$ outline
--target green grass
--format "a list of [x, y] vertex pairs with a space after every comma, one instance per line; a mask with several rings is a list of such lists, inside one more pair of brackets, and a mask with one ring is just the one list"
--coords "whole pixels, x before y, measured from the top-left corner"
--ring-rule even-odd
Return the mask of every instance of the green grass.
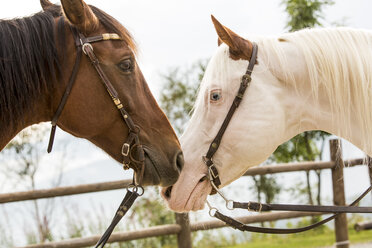
[[[225, 246], [231, 248], [244, 248], [242, 247], [256, 248], [312, 248], [328, 246], [332, 246], [335, 242], [335, 234], [330, 230], [328, 230], [323, 233], [319, 233], [312, 231], [306, 232], [301, 234], [285, 235], [274, 235], [254, 234], [251, 242], [243, 244], [232, 246]], [[368, 242], [372, 241], [372, 230], [367, 231], [363, 231], [358, 233], [352, 229], [349, 229], [349, 237], [351, 244]]]

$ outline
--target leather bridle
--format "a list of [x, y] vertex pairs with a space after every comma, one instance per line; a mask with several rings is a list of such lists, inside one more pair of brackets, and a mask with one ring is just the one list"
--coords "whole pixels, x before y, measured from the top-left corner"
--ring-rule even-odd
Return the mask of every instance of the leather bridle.
[[238, 230], [263, 233], [284, 234], [296, 233], [306, 231], [326, 223], [334, 219], [342, 213], [372, 213], [372, 207], [358, 207], [356, 206], [364, 196], [372, 190], [372, 185], [359, 197], [352, 203], [348, 206], [324, 206], [302, 205], [278, 204], [267, 204], [255, 202], [238, 202], [228, 199], [218, 188], [221, 184], [221, 182], [218, 171], [213, 161], [213, 156], [217, 151], [220, 145], [223, 136], [231, 120], [233, 115], [239, 106], [244, 96], [246, 90], [251, 82], [251, 75], [256, 63], [258, 48], [257, 44], [252, 43], [252, 53], [247, 70], [241, 79], [241, 83], [237, 94], [217, 134], [213, 140], [205, 156], [201, 157], [208, 168], [208, 177], [212, 186], [212, 194], [218, 193], [223, 198], [226, 203], [226, 208], [230, 210], [237, 209], [245, 209], [249, 211], [259, 212], [268, 211], [298, 211], [313, 212], [334, 213], [333, 215], [323, 220], [311, 225], [299, 228], [288, 229], [266, 228], [246, 225], [232, 218], [221, 213], [207, 201], [207, 204], [210, 210], [209, 213], [211, 217], [215, 217], [224, 222], [228, 225]]
[[[65, 91], [51, 122], [52, 126], [48, 148], [48, 152], [51, 152], [53, 145], [56, 129], [57, 122], [63, 110], [69, 96], [78, 73], [83, 52], [87, 56], [93, 65], [112, 100], [116, 107], [119, 111], [124, 121], [128, 128], [128, 136], [122, 147], [121, 152], [123, 156], [123, 167], [126, 171], [130, 168], [134, 169], [133, 181], [131, 185], [128, 186], [127, 192], [114, 217], [109, 227], [98, 242], [95, 247], [104, 247], [115, 227], [133, 204], [137, 197], [142, 196], [144, 192], [143, 186], [141, 186], [145, 168], [144, 159], [144, 151], [139, 139], [140, 128], [136, 125], [134, 123], [127, 111], [125, 110], [117, 92], [103, 70], [98, 59], [94, 53], [92, 43], [111, 40], [121, 40], [120, 35], [113, 33], [107, 33], [100, 35], [87, 38], [74, 27], [70, 26], [73, 35], [77, 53], [74, 66]], [[139, 173], [138, 182], [136, 179], [136, 173]]]

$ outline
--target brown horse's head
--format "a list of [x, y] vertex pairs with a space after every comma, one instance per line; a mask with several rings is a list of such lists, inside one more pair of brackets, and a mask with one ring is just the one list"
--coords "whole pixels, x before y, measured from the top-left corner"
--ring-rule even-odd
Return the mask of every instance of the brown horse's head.
[[[112, 40], [93, 43], [94, 52], [100, 62], [101, 67], [116, 90], [126, 110], [135, 123], [140, 129], [139, 138], [145, 152], [145, 168], [143, 180], [143, 185], [159, 185], [166, 186], [175, 183], [183, 166], [183, 159], [178, 140], [169, 122], [152, 95], [136, 61], [135, 52], [135, 44], [127, 30], [113, 18], [102, 11], [92, 6], [88, 6], [83, 0], [61, 0], [64, 15], [56, 18], [56, 28], [65, 33], [64, 48], [58, 47], [59, 53], [63, 61], [61, 73], [63, 79], [61, 84], [55, 87], [51, 102], [50, 117], [54, 114], [60, 102], [73, 68], [76, 56], [76, 49], [73, 36], [69, 26], [73, 24], [86, 38], [107, 33], [118, 33], [122, 40]], [[87, 139], [102, 149], [119, 162], [122, 162], [122, 146], [128, 135], [128, 128], [101, 81], [100, 77], [87, 56], [83, 55], [76, 80], [62, 113], [58, 121], [58, 126], [75, 136]], [[44, 0], [40, 0], [45, 12], [57, 7]], [[61, 42], [60, 31], [56, 32], [57, 40]], [[62, 22], [66, 18], [69, 22]]]

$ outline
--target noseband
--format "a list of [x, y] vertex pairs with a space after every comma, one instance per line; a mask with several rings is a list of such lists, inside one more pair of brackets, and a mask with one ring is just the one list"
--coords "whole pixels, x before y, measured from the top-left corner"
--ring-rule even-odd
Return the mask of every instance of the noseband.
[[215, 217], [235, 229], [246, 231], [262, 233], [285, 234], [296, 233], [306, 231], [312, 229], [328, 222], [334, 219], [342, 213], [372, 213], [372, 207], [358, 207], [356, 206], [360, 201], [364, 197], [372, 190], [372, 185], [360, 196], [352, 203], [348, 206], [324, 206], [302, 205], [276, 204], [267, 204], [255, 202], [236, 202], [227, 198], [218, 188], [221, 184], [221, 182], [218, 171], [213, 161], [213, 157], [220, 145], [223, 136], [231, 120], [233, 115], [239, 106], [243, 98], [245, 92], [251, 81], [251, 75], [257, 59], [258, 45], [252, 42], [252, 54], [246, 72], [242, 77], [240, 86], [237, 94], [217, 134], [213, 140], [205, 156], [201, 157], [208, 168], [208, 177], [212, 186], [212, 190], [211, 194], [217, 193], [225, 200], [227, 209], [232, 210], [237, 208], [255, 212], [270, 211], [300, 211], [313, 212], [334, 213], [333, 215], [323, 220], [311, 225], [299, 228], [289, 229], [266, 228], [246, 225], [232, 218], [221, 213], [207, 201], [207, 204], [210, 209], [209, 213], [211, 217]]
[[[57, 123], [66, 103], [76, 79], [83, 53], [88, 57], [93, 65], [112, 100], [114, 104], [119, 111], [123, 119], [129, 130], [127, 139], [122, 146], [121, 152], [123, 156], [123, 167], [126, 171], [130, 168], [134, 169], [133, 183], [128, 188], [127, 192], [114, 217], [111, 224], [96, 245], [96, 247], [103, 247], [108, 240], [113, 230], [132, 205], [138, 196], [143, 195], [144, 191], [143, 187], [141, 185], [144, 173], [145, 166], [144, 163], [144, 151], [139, 139], [140, 128], [136, 125], [134, 123], [127, 111], [125, 110], [117, 92], [103, 70], [98, 59], [94, 53], [92, 43], [110, 40], [122, 40], [118, 34], [110, 33], [106, 33], [98, 36], [88, 37], [84, 37], [76, 28], [71, 26], [71, 30], [74, 38], [77, 53], [74, 66], [65, 91], [59, 105], [51, 122], [52, 126], [48, 147], [48, 153], [50, 153], [53, 146]], [[136, 181], [136, 174], [139, 173], [138, 181]]]

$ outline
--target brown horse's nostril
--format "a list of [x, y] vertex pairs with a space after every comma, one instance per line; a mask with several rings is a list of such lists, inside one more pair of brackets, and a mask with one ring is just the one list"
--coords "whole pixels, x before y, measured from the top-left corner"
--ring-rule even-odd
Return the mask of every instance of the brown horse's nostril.
[[164, 197], [167, 199], [170, 199], [171, 195], [172, 187], [173, 186], [168, 187], [164, 193]]
[[181, 172], [184, 164], [184, 160], [183, 153], [180, 151], [177, 156], [176, 159], [176, 166], [179, 171], [180, 172]]

